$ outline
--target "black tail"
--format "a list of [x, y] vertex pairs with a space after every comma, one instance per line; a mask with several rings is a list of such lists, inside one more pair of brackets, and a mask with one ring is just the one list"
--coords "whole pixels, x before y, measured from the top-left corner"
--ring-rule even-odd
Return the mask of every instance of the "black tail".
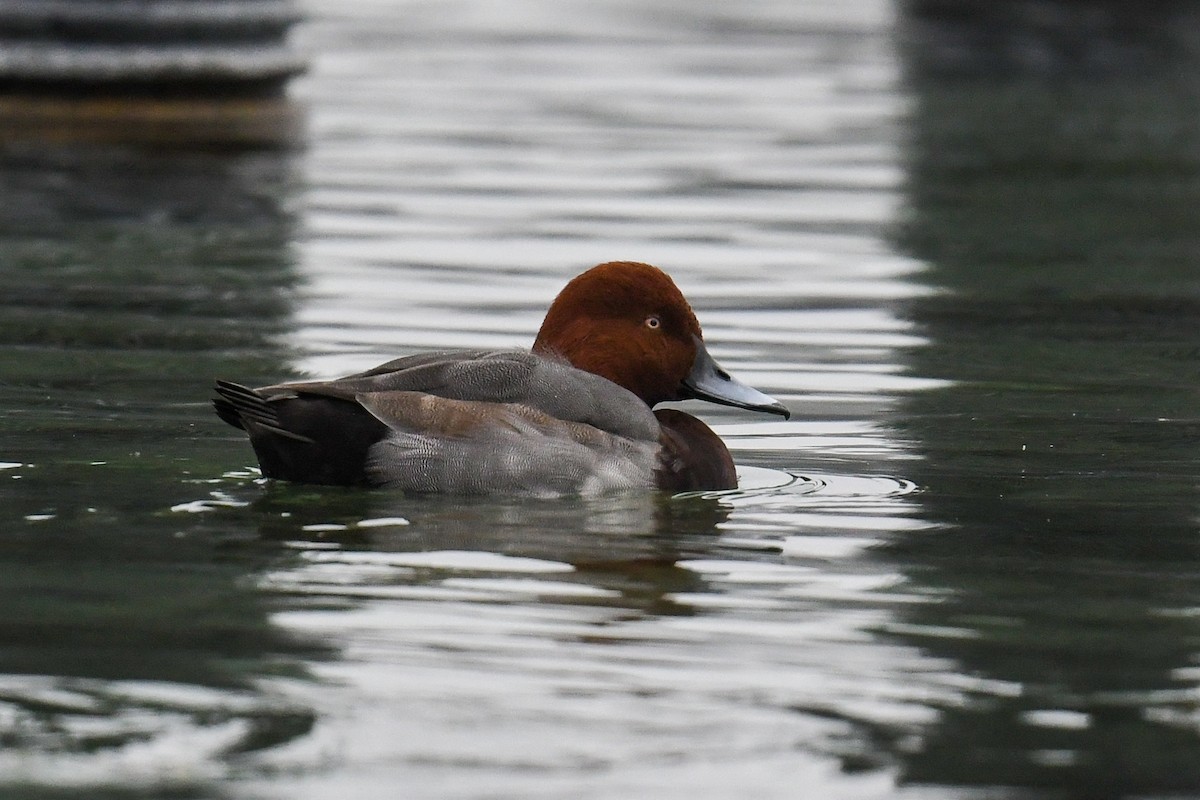
[[218, 379], [215, 383], [215, 391], [219, 396], [212, 400], [217, 415], [225, 422], [237, 428], [249, 431], [253, 428], [265, 430], [284, 437], [310, 442], [311, 439], [288, 430], [282, 425], [274, 409], [268, 400], [251, 388], [232, 382]]
[[282, 390], [268, 395], [234, 382], [217, 380], [214, 388], [217, 396], [212, 401], [217, 415], [228, 424], [247, 432], [265, 477], [307, 483], [341, 485], [367, 485], [371, 482], [366, 467], [370, 448], [386, 434], [387, 427], [356, 402], [339, 398], [305, 394], [292, 394]]
[[221, 380], [217, 380], [214, 387], [219, 396], [212, 399], [213, 405], [218, 417], [230, 425], [240, 429], [244, 429], [238, 409], [238, 399], [247, 394], [253, 394], [252, 390], [241, 385]]

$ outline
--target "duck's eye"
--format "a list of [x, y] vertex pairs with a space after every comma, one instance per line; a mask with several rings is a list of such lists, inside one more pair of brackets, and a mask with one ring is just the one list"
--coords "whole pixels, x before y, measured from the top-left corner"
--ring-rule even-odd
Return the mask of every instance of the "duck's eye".
[[651, 329], [656, 329], [660, 328], [661, 324], [660, 318], [656, 315], [650, 315], [645, 321], [645, 326]]

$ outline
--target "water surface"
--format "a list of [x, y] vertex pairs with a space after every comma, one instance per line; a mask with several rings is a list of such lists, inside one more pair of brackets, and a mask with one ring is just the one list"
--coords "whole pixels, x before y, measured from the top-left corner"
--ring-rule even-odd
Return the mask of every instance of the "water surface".
[[[541, 3], [312, 4], [300, 36], [313, 64], [293, 92], [310, 129], [303, 152], [147, 150], [11, 143], [3, 149], [0, 293], [0, 593], [0, 784], [9, 795], [42, 796], [667, 798], [1100, 797], [1200, 796], [1200, 494], [1196, 463], [1200, 338], [1196, 271], [1200, 136], [1195, 82], [1154, 71], [1082, 72], [1060, 82], [1024, 71], [944, 74], [897, 34], [896, 11], [884, 3]], [[331, 376], [431, 347], [526, 347], [561, 284], [595, 262], [645, 259], [669, 270], [695, 306], [713, 354], [731, 371], [788, 404], [790, 422], [689, 402], [731, 444], [742, 484], [735, 492], [548, 500], [452, 499], [263, 484], [245, 442], [206, 407], [212, 376], [262, 383], [300, 374]]]

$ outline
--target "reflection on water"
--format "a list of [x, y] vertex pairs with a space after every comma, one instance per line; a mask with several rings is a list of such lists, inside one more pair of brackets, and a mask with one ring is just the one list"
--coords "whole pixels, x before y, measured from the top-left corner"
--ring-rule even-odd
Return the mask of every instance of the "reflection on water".
[[[13, 146], [3, 149], [0, 299], [0, 600], [0, 793], [236, 797], [964, 797], [1184, 795], [1200, 785], [1197, 726], [1196, 314], [1194, 306], [1196, 95], [1187, 77], [1078, 75], [1061, 83], [937, 74], [934, 48], [902, 53], [909, 83], [903, 90], [886, 3], [521, 3], [441, 7], [319, 1], [302, 32], [314, 69], [296, 89], [312, 119], [304, 154]], [[213, 417], [206, 401], [212, 376], [264, 383], [304, 372], [328, 377], [428, 347], [528, 347], [549, 299], [579, 270], [609, 258], [647, 259], [671, 271], [696, 307], [713, 352], [730, 370], [788, 403], [796, 416], [784, 422], [691, 403], [731, 445], [741, 484], [734, 492], [529, 500], [439, 498], [262, 483], [244, 440]]]
[[[800, 419], [779, 424], [705, 406], [742, 465], [740, 491], [682, 498], [637, 497], [514, 503], [330, 495], [274, 488], [252, 505], [262, 531], [294, 551], [260, 585], [295, 604], [273, 620], [300, 637], [336, 643], [340, 658], [310, 665], [322, 682], [313, 734], [263, 756], [270, 780], [247, 776], [247, 789], [265, 796], [318, 796], [334, 787], [373, 797], [402, 784], [427, 795], [793, 797], [797, 786], [835, 787], [842, 796], [872, 796], [892, 785], [893, 758], [875, 738], [903, 741], [933, 719], [924, 687], [896, 683], [895, 675], [941, 669], [912, 647], [882, 643], [870, 631], [890, 625], [892, 606], [934, 601], [904, 594], [903, 577], [874, 554], [892, 535], [924, 529], [909, 481], [892, 478], [915, 454], [885, 423], [900, 394], [943, 384], [904, 373], [899, 354], [925, 344], [895, 307], [924, 291], [910, 281], [920, 264], [891, 252], [882, 238], [897, 205], [894, 73], [886, 38], [887, 8], [869, 2], [828, 9], [754, 4], [732, 14], [685, 3], [658, 10], [623, 3], [571, 8], [531, 2], [518, 27], [473, 4], [452, 20], [407, 10], [325, 10], [312, 35], [326, 44], [355, 41], [353, 55], [331, 46], [305, 85], [316, 141], [306, 161], [308, 238], [299, 252], [305, 287], [295, 317], [305, 351], [295, 368], [325, 376], [370, 366], [396, 354], [446, 346], [528, 347], [546, 306], [568, 278], [597, 261], [627, 257], [668, 268], [696, 307], [713, 352], [729, 369], [792, 403]], [[363, 529], [373, 519], [402, 519], [409, 524]]]
[[[1194, 36], [1194, 4], [1165, 4], [1138, 11], [1135, 29], [1111, 30], [1105, 21], [1132, 10], [1105, 3], [1076, 14], [1105, 32], [1089, 39], [1071, 40], [1069, 28], [1023, 20], [1007, 32], [1009, 45], [979, 53], [981, 60], [1004, 58], [1003, 78], [954, 57], [938, 60], [925, 48], [914, 48], [909, 193], [914, 207], [901, 237], [913, 254], [929, 261], [928, 281], [946, 291], [913, 301], [911, 314], [933, 345], [912, 355], [916, 373], [949, 381], [944, 389], [910, 397], [904, 427], [924, 455], [906, 474], [924, 486], [923, 513], [953, 527], [950, 534], [897, 541], [889, 552], [922, 566], [911, 573], [915, 586], [945, 595], [938, 607], [914, 607], [902, 616], [920, 631], [899, 638], [990, 679], [944, 715], [903, 771], [907, 780], [1060, 788], [1079, 798], [1194, 793], [1200, 785], [1200, 739], [1197, 735], [1197, 516], [1196, 445], [1200, 315], [1195, 296], [1200, 197], [1200, 89], [1194, 48], [1177, 46]], [[1070, 63], [1048, 80], [1039, 53]], [[954, 638], [928, 634], [928, 629], [948, 626], [962, 631]], [[963, 24], [947, 40], [983, 29]]]
[[323, 682], [319, 694], [303, 693], [321, 721], [310, 735], [263, 755], [274, 777], [249, 782], [256, 795], [309, 796], [347, 783], [371, 794], [400, 782], [454, 795], [501, 782], [514, 796], [565, 791], [585, 775], [602, 797], [629, 785], [658, 796], [725, 796], [749, 782], [769, 796], [791, 796], [795, 781], [831, 781], [830, 756], [868, 771], [844, 783], [855, 794], [877, 792], [888, 783], [888, 767], [868, 735], [870, 729], [917, 730], [930, 719], [925, 686], [915, 691], [890, 679], [895, 669], [928, 672], [939, 667], [908, 647], [882, 646], [866, 631], [888, 623], [890, 606], [926, 601], [903, 592], [903, 579], [871, 554], [895, 529], [913, 530], [911, 484], [834, 475], [799, 479], [769, 469], [745, 469], [742, 489], [705, 496], [651, 496], [476, 504], [347, 492], [344, 504], [306, 504], [301, 489], [279, 486], [254, 504], [261, 523], [292, 552], [261, 577], [263, 589], [293, 598], [292, 609], [274, 616], [278, 625], [340, 647], [339, 659], [310, 665]]
[[291, 156], [276, 152], [195, 153], [184, 150], [136, 151], [82, 142], [6, 143], [0, 155], [0, 260], [0, 505], [4, 510], [0, 553], [0, 741], [0, 793], [44, 794], [195, 787], [222, 777], [228, 757], [288, 740], [312, 727], [312, 710], [256, 685], [263, 674], [303, 674], [296, 658], [323, 653], [323, 644], [297, 641], [269, 621], [270, 603], [245, 578], [259, 560], [240, 546], [252, 533], [202, 524], [179, 526], [166, 509], [197, 492], [228, 464], [226, 443], [201, 433], [199, 413], [212, 375], [234, 364], [252, 374], [276, 373], [280, 357], [276, 339], [290, 305], [292, 216], [286, 201], [292, 182]]

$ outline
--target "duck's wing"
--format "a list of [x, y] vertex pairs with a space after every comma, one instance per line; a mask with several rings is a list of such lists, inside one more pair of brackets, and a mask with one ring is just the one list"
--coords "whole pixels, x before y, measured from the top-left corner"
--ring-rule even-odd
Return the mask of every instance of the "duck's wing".
[[[581, 423], [624, 438], [647, 441], [658, 439], [659, 424], [644, 402], [628, 391], [606, 379], [577, 369], [567, 363], [520, 351], [445, 351], [398, 358], [367, 371], [331, 381], [285, 383], [259, 389], [259, 393], [271, 399], [315, 394], [360, 403], [385, 424], [396, 429], [411, 429], [411, 417], [406, 415], [413, 393], [451, 400], [527, 407], [566, 423]], [[396, 405], [387, 401], [390, 395], [405, 396], [405, 401]], [[405, 409], [405, 414], [398, 414], [391, 409]]]
[[546, 496], [578, 493], [587, 495], [622, 489], [652, 487], [659, 443], [651, 438], [631, 438], [608, 432], [586, 423], [562, 420], [524, 404], [449, 399], [424, 392], [389, 391], [358, 394], [360, 405], [388, 426], [388, 433], [369, 448], [366, 465], [370, 483], [409, 491], [463, 494], [528, 494]]

